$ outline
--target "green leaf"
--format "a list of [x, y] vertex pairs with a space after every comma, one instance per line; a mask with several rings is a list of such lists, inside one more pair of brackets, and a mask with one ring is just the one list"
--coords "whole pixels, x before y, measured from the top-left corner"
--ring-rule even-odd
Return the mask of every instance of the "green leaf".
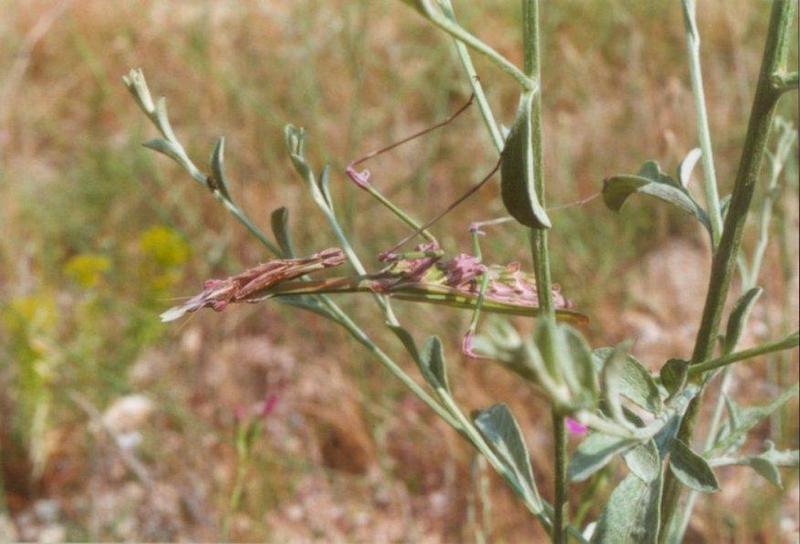
[[661, 171], [657, 163], [649, 161], [642, 166], [637, 175], [619, 175], [605, 179], [602, 192], [605, 204], [613, 211], [619, 211], [629, 196], [635, 193], [649, 195], [671, 204], [694, 216], [711, 232], [710, 222], [706, 213], [683, 186]]
[[702, 150], [699, 148], [695, 148], [690, 150], [678, 166], [678, 179], [683, 187], [687, 188], [691, 178], [692, 173], [697, 163], [702, 155]]
[[617, 423], [626, 426], [628, 424], [624, 414], [622, 402], [622, 394], [624, 390], [625, 361], [627, 348], [620, 345], [615, 348], [608, 356], [605, 361], [601, 374], [601, 388], [608, 413]]
[[435, 390], [440, 388], [450, 393], [443, 348], [441, 340], [436, 336], [430, 336], [423, 346], [420, 356], [423, 372], [426, 380]]
[[541, 509], [542, 505], [535, 482], [529, 455], [521, 430], [513, 415], [505, 404], [497, 404], [478, 412], [473, 417], [476, 427], [497, 453], [513, 471], [518, 481], [522, 486], [527, 499]]
[[501, 195], [503, 203], [511, 216], [523, 225], [533, 228], [551, 228], [551, 223], [537, 196], [535, 185], [534, 157], [532, 135], [531, 113], [534, 96], [532, 92], [522, 93], [516, 117], [501, 156]]
[[724, 220], [727, 214], [728, 208], [729, 210], [732, 194], [730, 194], [720, 199], [720, 211], [722, 219]]
[[623, 458], [630, 471], [645, 482], [652, 482], [660, 476], [661, 470], [661, 456], [654, 440], [652, 439], [633, 448], [624, 454]]
[[689, 362], [682, 359], [673, 358], [668, 360], [660, 370], [660, 375], [661, 383], [671, 396], [682, 389], [686, 383], [688, 374]]
[[688, 487], [694, 490], [707, 493], [719, 490], [719, 484], [711, 468], [705, 459], [701, 456], [692, 451], [689, 447], [677, 438], [673, 438], [671, 442], [670, 449], [669, 466], [671, 471], [679, 481]]
[[571, 384], [573, 380], [577, 383], [573, 386], [573, 395], [579, 397], [582, 401], [594, 406], [598, 397], [597, 380], [592, 359], [592, 353], [589, 346], [581, 334], [570, 326], [562, 326], [570, 356], [568, 380]]
[[681, 417], [678, 413], [669, 418], [662, 428], [658, 431], [654, 437], [654, 440], [657, 447], [662, 458], [668, 453], [673, 437], [675, 437], [679, 429], [681, 422]]
[[283, 257], [294, 258], [296, 254], [291, 235], [288, 227], [289, 213], [287, 207], [280, 207], [273, 211], [271, 215], [271, 225], [272, 231], [283, 253]]
[[765, 459], [758, 457], [753, 457], [748, 459], [747, 464], [760, 475], [781, 490], [782, 486], [781, 476], [776, 465]]
[[711, 452], [717, 454], [725, 453], [733, 447], [739, 445], [747, 432], [764, 419], [768, 417], [790, 399], [798, 394], [798, 384], [794, 384], [788, 388], [772, 402], [764, 406], [739, 408], [732, 401], [728, 401], [729, 420], [727, 429], [721, 434]]
[[220, 137], [217, 142], [212, 152], [210, 163], [212, 174], [211, 180], [214, 184], [214, 186], [209, 188], [218, 190], [226, 199], [231, 200], [228, 188], [227, 180], [224, 171], [224, 137]]
[[611, 461], [615, 455], [629, 448], [637, 442], [631, 440], [595, 432], [589, 434], [578, 446], [569, 462], [568, 471], [568, 477], [570, 481], [583, 481], [601, 469]]
[[657, 478], [647, 483], [632, 473], [625, 477], [610, 495], [591, 540], [591, 544], [657, 544], [659, 534], [662, 487], [663, 479], [660, 472]]
[[[618, 362], [619, 368], [616, 377], [621, 382], [614, 387], [623, 395], [642, 408], [656, 414], [662, 410], [663, 404], [658, 388], [651, 374], [638, 359], [629, 354], [624, 354]], [[594, 350], [593, 354], [603, 362], [604, 368], [608, 363], [611, 356], [615, 352], [615, 348], [606, 347]]]
[[796, 450], [776, 450], [774, 443], [768, 440], [765, 442], [767, 450], [757, 455], [752, 455], [739, 458], [721, 458], [712, 460], [711, 463], [715, 466], [729, 466], [733, 465], [748, 466], [778, 488], [782, 488], [781, 476], [778, 468], [779, 466], [790, 467], [797, 467], [800, 463], [800, 451]]
[[732, 353], [738, 343], [742, 332], [747, 322], [751, 310], [757, 300], [763, 292], [762, 287], [755, 287], [750, 289], [739, 298], [731, 312], [728, 320], [723, 347], [724, 354]]
[[800, 450], [776, 450], [773, 442], [768, 440], [765, 443], [767, 449], [757, 456], [769, 461], [777, 466], [790, 467], [798, 467], [800, 464]]

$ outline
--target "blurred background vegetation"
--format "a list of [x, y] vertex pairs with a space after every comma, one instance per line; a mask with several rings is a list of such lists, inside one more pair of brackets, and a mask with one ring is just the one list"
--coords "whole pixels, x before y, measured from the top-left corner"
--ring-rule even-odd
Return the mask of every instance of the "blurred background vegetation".
[[[157, 317], [177, 297], [195, 293], [205, 278], [229, 275], [266, 258], [258, 244], [171, 162], [140, 147], [155, 134], [119, 80], [131, 67], [142, 67], [155, 94], [168, 96], [173, 124], [189, 153], [201, 164], [219, 134], [228, 140], [227, 166], [237, 200], [266, 229], [272, 209], [287, 205], [301, 255], [335, 244], [287, 161], [281, 127], [290, 122], [308, 129], [311, 160], [332, 164], [334, 196], [351, 235], [365, 256], [374, 256], [403, 236], [404, 228], [344, 178], [344, 166], [362, 154], [447, 117], [470, 94], [449, 41], [399, 2], [342, 1], [78, 1], [0, 0], [0, 540], [276, 540], [459, 542], [472, 540], [473, 452], [340, 331], [321, 319], [275, 304], [232, 308], [221, 315], [203, 311], [185, 323], [164, 326]], [[697, 140], [679, 2], [569, 0], [543, 4], [545, 153], [551, 207], [594, 195], [607, 175], [633, 171], [649, 157], [671, 171]], [[597, 201], [553, 212], [554, 279], [592, 321], [587, 330], [596, 347], [634, 337], [634, 353], [653, 368], [690, 352], [706, 288], [708, 261], [705, 237], [689, 218], [642, 200], [613, 215]], [[698, 11], [710, 121], [723, 196], [730, 190], [744, 134], [768, 16], [766, 1], [702, 1]], [[475, 108], [449, 127], [383, 156], [370, 165], [374, 182], [418, 217], [432, 217], [492, 167], [496, 159]], [[497, 366], [456, 356], [469, 315], [460, 311], [398, 304], [401, 319], [448, 341], [455, 391], [468, 409], [503, 400], [512, 405], [530, 442], [534, 469], [547, 495], [550, 489], [550, 425], [543, 401]], [[745, 468], [720, 471], [724, 490], [699, 502], [689, 541], [797, 541], [797, 474], [786, 477], [786, 490], [775, 490]], [[748, 341], [778, 337], [783, 327], [797, 328], [797, 152], [785, 175], [785, 191], [761, 283], [766, 288]], [[521, 62], [517, 2], [456, 2], [463, 24], [510, 58]], [[468, 251], [468, 223], [502, 215], [498, 184], [491, 184], [440, 223], [436, 231], [450, 252]], [[797, 353], [783, 359], [738, 368], [732, 393], [745, 402], [758, 402], [797, 378]], [[511, 542], [542, 536], [534, 522], [492, 474], [492, 541]], [[491, 262], [530, 261], [522, 230], [500, 225], [484, 239], [485, 255]], [[516, 84], [475, 57], [491, 103], [507, 125], [516, 107]], [[797, 403], [760, 432], [785, 448], [797, 448]], [[397, 354], [401, 352], [381, 331], [373, 306], [355, 298], [341, 301]], [[612, 488], [600, 480], [571, 490], [594, 499], [595, 514]], [[797, 123], [797, 94], [782, 101], [781, 116]]]

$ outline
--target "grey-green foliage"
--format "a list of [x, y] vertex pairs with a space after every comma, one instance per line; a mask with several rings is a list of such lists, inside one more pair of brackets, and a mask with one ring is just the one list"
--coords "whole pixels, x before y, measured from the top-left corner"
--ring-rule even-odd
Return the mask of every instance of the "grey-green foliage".
[[517, 480], [522, 486], [528, 500], [535, 504], [540, 503], [535, 483], [529, 454], [520, 428], [513, 415], [505, 404], [497, 404], [475, 413], [473, 418], [476, 426], [480, 432], [502, 459], [512, 468]]
[[766, 448], [764, 452], [738, 457], [722, 457], [709, 460], [712, 466], [729, 466], [733, 465], [748, 466], [778, 488], [782, 488], [782, 480], [778, 467], [788, 467], [797, 468], [800, 463], [800, 450], [777, 450], [773, 442], [765, 441]]
[[709, 219], [705, 211], [692, 196], [684, 185], [662, 171], [657, 163], [653, 161], [646, 161], [635, 175], [618, 175], [607, 178], [604, 182], [602, 193], [604, 201], [609, 208], [618, 212], [629, 196], [635, 193], [639, 193], [651, 196], [671, 204], [694, 216], [711, 233], [711, 228]]
[[571, 457], [568, 469], [568, 478], [572, 481], [584, 481], [608, 464], [616, 455], [631, 448], [637, 442], [632, 439], [608, 435], [597, 432], [591, 432], [578, 446]]
[[[640, 407], [653, 413], [659, 412], [664, 406], [657, 386], [651, 374], [638, 359], [629, 354], [621, 353], [617, 362], [618, 370], [614, 375], [614, 379], [618, 379], [620, 383], [615, 385], [619, 392]], [[609, 364], [611, 356], [615, 353], [615, 348], [606, 347], [595, 349], [593, 353], [595, 367], [602, 367]]]
[[656, 544], [658, 540], [663, 476], [660, 470], [655, 479], [646, 482], [634, 474], [627, 475], [611, 494], [598, 522], [591, 540], [592, 544]]
[[736, 303], [729, 317], [723, 344], [723, 352], [726, 354], [731, 353], [735, 348], [744, 329], [751, 310], [763, 291], [761, 287], [753, 287], [743, 294]]
[[725, 454], [739, 447], [744, 441], [747, 432], [760, 422], [769, 416], [789, 400], [798, 395], [798, 385], [794, 384], [786, 389], [774, 400], [766, 405], [750, 407], [741, 407], [731, 398], [726, 398], [726, 404], [728, 411], [728, 418], [721, 430], [707, 456]]
[[719, 484], [708, 462], [700, 455], [694, 452], [685, 444], [677, 438], [673, 438], [670, 446], [669, 455], [669, 467], [673, 474], [686, 486], [697, 491], [706, 492], [711, 492], [719, 490]]
[[534, 162], [532, 141], [533, 135], [531, 113], [534, 96], [531, 91], [521, 95], [518, 111], [503, 150], [501, 160], [501, 194], [503, 202], [510, 215], [523, 225], [533, 228], [551, 228], [551, 222], [537, 196], [535, 185]]

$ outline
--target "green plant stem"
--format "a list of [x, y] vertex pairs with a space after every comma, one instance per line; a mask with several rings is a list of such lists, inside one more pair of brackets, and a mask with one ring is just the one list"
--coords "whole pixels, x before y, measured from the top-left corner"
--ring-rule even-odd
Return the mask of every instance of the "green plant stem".
[[798, 89], [798, 85], [800, 85], [800, 75], [797, 71], [789, 73], [776, 73], [771, 79], [772, 86], [776, 91], [782, 93]]
[[[463, 42], [456, 38], [454, 38], [455, 49], [468, 78], [483, 120], [490, 137], [491, 141], [498, 153], [502, 152], [504, 145], [504, 139], [495, 119], [490, 106], [484, 92], [467, 47]], [[455, 24], [458, 24], [450, 0], [439, 0], [444, 15]]]
[[456, 430], [461, 431], [461, 424], [443, 407], [405, 372], [401, 367], [372, 341], [369, 337], [346, 313], [327, 297], [321, 297], [335, 318], [336, 322], [342, 325], [352, 337], [374, 355], [384, 367], [407, 387], [440, 417]]
[[704, 177], [704, 188], [707, 211], [711, 225], [712, 241], [715, 248], [718, 243], [722, 228], [722, 220], [710, 133], [707, 114], [700, 58], [700, 38], [696, 23], [696, 0], [682, 0], [688, 53], [691, 85], [695, 104], [698, 137], [702, 154]]
[[[759, 228], [758, 239], [749, 269], [741, 252], [737, 262], [742, 280], [741, 291], [745, 292], [755, 287], [758, 280], [769, 238], [769, 228], [774, 206], [779, 197], [778, 190], [779, 178], [796, 138], [796, 132], [784, 124], [778, 132], [778, 139], [775, 151], [770, 157], [770, 171], [759, 218]], [[723, 368], [721, 381], [706, 435], [704, 451], [708, 451], [713, 445], [722, 421], [725, 404], [725, 400], [732, 383], [734, 367], [728, 365]], [[699, 495], [698, 491], [690, 491], [685, 506], [673, 525], [677, 535], [684, 535], [689, 522], [690, 514]], [[737, 355], [731, 353], [736, 346], [731, 346], [724, 356], [731, 357]]]
[[[711, 358], [719, 329], [723, 309], [727, 296], [734, 267], [741, 244], [742, 235], [766, 146], [775, 107], [781, 94], [771, 83], [772, 76], [778, 72], [786, 59], [790, 42], [789, 33], [797, 0], [774, 0], [762, 63], [744, 145], [729, 208], [718, 248], [713, 258], [711, 276], [702, 319], [691, 362], [696, 364]], [[680, 484], [670, 471], [666, 471], [662, 516], [661, 540], [666, 541], [668, 531], [680, 499]], [[694, 428], [700, 409], [702, 398], [700, 393], [690, 404], [681, 422], [677, 437], [686, 444], [691, 444]], [[700, 383], [702, 377], [696, 375], [693, 379]]]
[[430, 0], [417, 0], [416, 6], [419, 11], [436, 26], [448, 34], [485, 56], [501, 70], [517, 80], [524, 89], [529, 91], [537, 88], [537, 81], [529, 77], [516, 66], [495, 50], [467, 31], [433, 6]]
[[[565, 417], [552, 407], [555, 474], [554, 511], [551, 541], [557, 544], [561, 544], [566, 541], [565, 527], [567, 523], [567, 462]], [[540, 308], [545, 319], [555, 319], [555, 313], [551, 285], [551, 277], [547, 229], [530, 229], [529, 235]], [[522, 0], [524, 68], [525, 74], [532, 80], [540, 82], [540, 41], [539, 4], [538, 0]], [[540, 204], [545, 207], [545, 192], [543, 158], [542, 115], [541, 84], [534, 94], [532, 108], [532, 116], [534, 175], [535, 190]]]
[[736, 352], [720, 357], [692, 365], [688, 370], [689, 376], [697, 376], [709, 371], [717, 369], [737, 362], [742, 361], [762, 355], [772, 353], [797, 347], [800, 343], [800, 337], [796, 332], [780, 340], [766, 343], [752, 348]]

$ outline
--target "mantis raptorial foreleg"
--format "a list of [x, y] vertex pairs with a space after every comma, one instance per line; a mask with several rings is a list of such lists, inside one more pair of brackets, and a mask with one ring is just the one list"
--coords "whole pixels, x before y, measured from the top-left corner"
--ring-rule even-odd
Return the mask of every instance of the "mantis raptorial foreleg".
[[[463, 338], [462, 345], [462, 351], [467, 357], [474, 358], [480, 358], [480, 356], [473, 351], [472, 342], [476, 333], [481, 311], [484, 301], [486, 290], [489, 284], [489, 275], [488, 268], [484, 266], [484, 270], [480, 278], [480, 284], [475, 308], [472, 315], [468, 329]], [[483, 263], [479, 237], [484, 234], [480, 227], [503, 223], [514, 220], [510, 216], [497, 219], [481, 222], [472, 223], [469, 228], [472, 239], [472, 243], [473, 253], [479, 263]]]
[[368, 169], [359, 170], [355, 168], [366, 161], [437, 129], [445, 126], [453, 121], [471, 105], [475, 95], [471, 95], [468, 101], [455, 112], [446, 119], [430, 127], [402, 139], [392, 144], [372, 152], [350, 163], [346, 169], [346, 174], [354, 183], [367, 192], [414, 230], [414, 236], [421, 235], [429, 242], [434, 243], [438, 246], [437, 240], [427, 229], [430, 224], [422, 226], [415, 220], [388, 199], [369, 182], [371, 174]]

